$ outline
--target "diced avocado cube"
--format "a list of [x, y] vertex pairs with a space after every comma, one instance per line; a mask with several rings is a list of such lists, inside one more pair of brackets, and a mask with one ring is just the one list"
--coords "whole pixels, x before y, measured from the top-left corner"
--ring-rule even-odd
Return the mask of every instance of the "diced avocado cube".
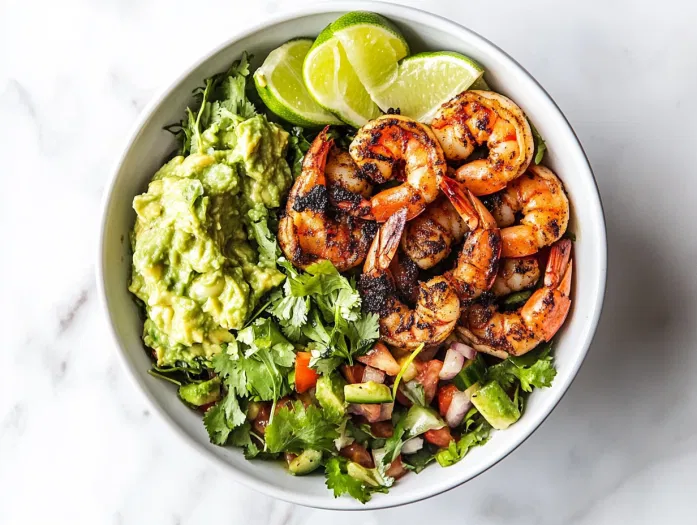
[[387, 403], [392, 401], [392, 395], [388, 386], [371, 381], [364, 383], [349, 384], [344, 386], [344, 395], [346, 402], [350, 403], [367, 404], [372, 404]]
[[436, 411], [429, 407], [424, 407], [417, 405], [413, 405], [409, 410], [405, 418], [404, 427], [409, 438], [417, 436], [431, 430], [442, 428], [446, 424]]
[[291, 474], [296, 475], [303, 475], [312, 472], [320, 466], [322, 457], [322, 452], [315, 450], [309, 449], [304, 451], [290, 462], [288, 467]]
[[341, 376], [335, 372], [331, 374], [319, 377], [316, 384], [316, 390], [315, 394], [318, 402], [325, 412], [328, 417], [333, 420], [339, 420], [345, 415], [346, 409], [346, 404], [344, 398], [344, 390], [345, 382]]
[[460, 390], [464, 391], [476, 383], [482, 380], [486, 371], [486, 365], [481, 355], [477, 354], [474, 359], [466, 360], [462, 369], [452, 380], [456, 387]]
[[502, 430], [507, 428], [518, 420], [521, 414], [517, 405], [510, 398], [497, 381], [491, 381], [482, 386], [478, 383], [468, 389], [471, 401], [490, 425], [495, 429]]
[[198, 407], [218, 401], [220, 397], [220, 378], [216, 377], [207, 381], [179, 386], [179, 397], [187, 404]]

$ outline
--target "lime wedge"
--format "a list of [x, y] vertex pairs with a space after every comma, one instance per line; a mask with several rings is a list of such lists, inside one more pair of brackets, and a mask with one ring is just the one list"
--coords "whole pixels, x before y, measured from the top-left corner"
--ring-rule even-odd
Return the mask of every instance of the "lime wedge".
[[269, 54], [262, 65], [254, 74], [254, 80], [257, 91], [262, 100], [270, 110], [281, 118], [293, 124], [305, 127], [315, 127], [331, 124], [342, 124], [335, 116], [321, 107], [310, 95], [302, 79], [302, 68], [305, 57], [313, 44], [313, 39], [301, 38], [292, 40], [280, 46]]
[[374, 13], [364, 12], [351, 12], [339, 18], [330, 26], [335, 37], [339, 39], [354, 70], [369, 94], [394, 81], [397, 76], [398, 68], [398, 61], [405, 57], [409, 54], [409, 45], [396, 26], [385, 18]]
[[323, 30], [308, 53], [303, 66], [303, 78], [310, 94], [321, 106], [337, 115], [343, 122], [359, 127], [380, 115], [380, 110], [369, 94], [373, 89], [394, 81], [397, 75], [397, 61], [409, 53], [408, 45], [395, 26], [383, 17], [372, 13], [353, 12], [342, 16]]
[[453, 52], [428, 52], [417, 54], [403, 59], [399, 64], [397, 75], [393, 82], [379, 88], [373, 95], [379, 106], [385, 111], [391, 108], [400, 110], [401, 114], [428, 124], [436, 111], [442, 104], [461, 92], [467, 89], [481, 77], [484, 71], [481, 66], [466, 56]]

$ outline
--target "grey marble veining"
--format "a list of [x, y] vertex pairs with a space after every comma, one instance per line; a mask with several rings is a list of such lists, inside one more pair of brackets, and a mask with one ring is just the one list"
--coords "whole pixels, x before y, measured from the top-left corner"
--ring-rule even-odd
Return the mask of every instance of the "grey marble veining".
[[494, 41], [521, 62], [554, 97], [578, 133], [596, 173], [608, 222], [610, 265], [605, 313], [589, 356], [570, 392], [544, 425], [509, 458], [466, 485], [430, 500], [401, 508], [355, 515], [313, 510], [270, 499], [238, 485], [180, 441], [149, 409], [121, 368], [97, 303], [93, 269], [101, 192], [130, 127], [151, 96], [194, 59], [236, 30], [280, 9], [305, 4], [308, 0], [243, 2], [211, 0], [194, 4], [180, 0], [23, 2], [10, 0], [0, 3], [0, 273], [0, 324], [3, 334], [0, 391], [0, 523], [148, 523], [330, 524], [462, 523], [527, 525], [697, 523], [697, 407], [696, 237], [690, 230], [697, 220], [694, 198], [697, 94], [697, 5], [679, 0], [559, 2], [555, 0], [481, 2], [413, 1], [405, 2], [459, 21]]

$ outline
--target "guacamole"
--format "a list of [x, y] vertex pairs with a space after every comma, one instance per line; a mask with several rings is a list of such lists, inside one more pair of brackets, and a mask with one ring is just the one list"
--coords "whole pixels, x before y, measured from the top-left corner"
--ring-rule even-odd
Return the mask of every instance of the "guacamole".
[[133, 253], [132, 277], [129, 290], [144, 303], [147, 315], [143, 338], [146, 345], [154, 350], [158, 366], [195, 366], [197, 358], [209, 359], [235, 338], [229, 331], [242, 328], [264, 294], [281, 283], [285, 277], [276, 267], [275, 239], [268, 229], [267, 220], [276, 216], [273, 209], [279, 207], [293, 180], [286, 158], [288, 134], [261, 114], [245, 119], [211, 119], [209, 126], [200, 135], [194, 153], [174, 157], [155, 174], [145, 193], [134, 198], [133, 205], [137, 217], [131, 237]]

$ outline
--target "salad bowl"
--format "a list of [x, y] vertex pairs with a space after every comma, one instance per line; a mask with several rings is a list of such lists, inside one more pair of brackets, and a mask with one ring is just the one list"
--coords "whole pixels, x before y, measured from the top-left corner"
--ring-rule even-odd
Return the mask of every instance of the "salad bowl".
[[[599, 195], [590, 165], [575, 134], [559, 108], [534, 78], [502, 50], [470, 30], [432, 14], [411, 8], [378, 2], [340, 2], [305, 8], [269, 19], [234, 36], [224, 44], [197, 60], [145, 108], [116, 165], [104, 195], [97, 267], [97, 286], [115, 345], [129, 376], [157, 413], [201, 455], [226, 470], [236, 480], [256, 490], [293, 503], [327, 509], [375, 509], [411, 503], [449, 490], [474, 478], [508, 455], [535, 431], [557, 405], [575, 377], [587, 353], [600, 316], [605, 288], [607, 251], [604, 219]], [[336, 498], [325, 488], [323, 476], [290, 477], [279, 463], [247, 461], [239, 449], [211, 445], [199, 414], [179, 402], [170, 385], [147, 374], [151, 362], [142, 345], [142, 321], [128, 288], [131, 256], [128, 238], [136, 216], [130, 202], [145, 189], [150, 178], [176, 146], [174, 137], [162, 129], [176, 120], [192, 101], [192, 91], [203, 79], [227, 68], [245, 50], [256, 57], [251, 66], [256, 67], [270, 51], [293, 37], [314, 36], [342, 13], [357, 10], [373, 11], [387, 17], [400, 28], [415, 52], [431, 50], [455, 50], [483, 64], [486, 80], [493, 89], [511, 97], [532, 120], [547, 143], [546, 163], [563, 179], [571, 204], [571, 231], [575, 232], [573, 305], [566, 324], [556, 338], [555, 357], [557, 376], [551, 387], [532, 393], [522, 419], [504, 432], [495, 432], [487, 446], [474, 448], [462, 462], [447, 468], [429, 468], [400, 480], [398, 490], [376, 496], [365, 505], [347, 497]]]

